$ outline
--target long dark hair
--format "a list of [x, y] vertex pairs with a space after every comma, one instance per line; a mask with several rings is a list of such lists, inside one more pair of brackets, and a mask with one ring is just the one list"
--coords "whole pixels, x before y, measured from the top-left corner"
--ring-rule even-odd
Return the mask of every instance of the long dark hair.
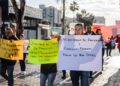
[[98, 33], [100, 32], [98, 31], [101, 31], [101, 29], [97, 29], [96, 32], [97, 35], [102, 35]]

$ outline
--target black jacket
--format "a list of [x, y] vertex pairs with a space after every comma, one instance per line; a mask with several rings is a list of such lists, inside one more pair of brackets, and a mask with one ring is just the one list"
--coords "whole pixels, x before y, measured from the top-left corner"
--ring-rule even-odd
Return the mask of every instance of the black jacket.
[[85, 35], [97, 35], [92, 31], [90, 32], [86, 32]]
[[52, 73], [56, 73], [57, 71], [57, 66], [54, 62], [53, 64], [41, 64], [41, 73], [47, 74]]

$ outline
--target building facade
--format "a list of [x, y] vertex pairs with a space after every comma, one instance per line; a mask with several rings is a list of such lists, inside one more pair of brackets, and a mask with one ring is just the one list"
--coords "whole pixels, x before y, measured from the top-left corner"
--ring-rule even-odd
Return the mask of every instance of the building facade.
[[45, 7], [45, 5], [40, 5], [39, 8], [43, 10], [43, 15], [42, 13], [43, 17], [43, 21], [44, 20], [48, 21], [51, 26], [61, 26], [61, 11], [60, 11], [54, 7], [53, 6]]

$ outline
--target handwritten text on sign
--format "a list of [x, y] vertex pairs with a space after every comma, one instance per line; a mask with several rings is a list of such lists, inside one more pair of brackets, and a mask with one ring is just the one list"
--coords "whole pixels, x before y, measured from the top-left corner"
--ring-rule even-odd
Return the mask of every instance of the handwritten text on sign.
[[30, 45], [28, 57], [28, 61], [29, 63], [40, 64], [56, 63], [58, 62], [58, 43], [57, 39], [47, 40], [39, 40], [31, 39], [30, 41]]
[[23, 47], [24, 41], [22, 40], [16, 41], [12, 40], [8, 40], [0, 39], [0, 58], [2, 58], [10, 60], [22, 60], [23, 58]]
[[63, 70], [74, 70], [91, 71], [101, 71], [102, 67], [102, 54], [101, 56], [102, 42], [100, 40], [101, 37], [96, 35], [86, 35], [72, 36], [74, 35], [64, 36], [65, 35], [61, 36], [60, 45], [59, 52], [59, 56], [58, 69]]

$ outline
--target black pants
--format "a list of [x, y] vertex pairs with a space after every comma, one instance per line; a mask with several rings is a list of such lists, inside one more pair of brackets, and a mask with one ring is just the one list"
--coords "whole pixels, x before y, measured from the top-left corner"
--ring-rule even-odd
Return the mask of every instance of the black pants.
[[105, 48], [102, 48], [102, 57], [104, 57], [105, 52]]
[[25, 71], [26, 69], [26, 57], [27, 53], [24, 53], [23, 56], [23, 60], [20, 60], [20, 65], [21, 71]]
[[[14, 65], [10, 65], [3, 63], [1, 63], [1, 69], [0, 73], [2, 77], [4, 77], [7, 81], [8, 79], [8, 86], [13, 86], [14, 84], [13, 73], [14, 69]], [[7, 75], [6, 73], [7, 71]]]
[[66, 77], [66, 70], [62, 70], [63, 74], [63, 77]]
[[102, 48], [102, 71], [103, 69], [104, 60], [105, 48]]
[[107, 46], [106, 53], [107, 51], [107, 56], [111, 56], [112, 47], [111, 46]]

